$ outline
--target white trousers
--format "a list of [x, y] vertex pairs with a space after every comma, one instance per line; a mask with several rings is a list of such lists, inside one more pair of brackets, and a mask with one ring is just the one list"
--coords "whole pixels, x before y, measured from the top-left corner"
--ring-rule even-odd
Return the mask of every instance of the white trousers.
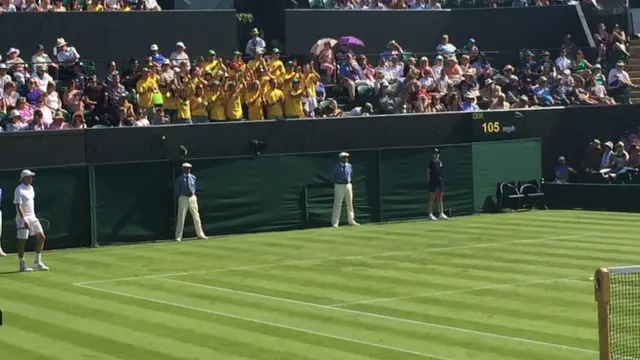
[[204, 233], [202, 227], [198, 207], [197, 197], [194, 195], [190, 197], [184, 196], [180, 196], [178, 199], [178, 209], [176, 221], [176, 226], [175, 239], [182, 239], [182, 238], [187, 211], [190, 212], [192, 217], [197, 236], [204, 237]]
[[340, 219], [341, 212], [342, 208], [342, 203], [346, 201], [348, 224], [355, 224], [355, 217], [353, 205], [353, 190], [351, 184], [334, 184], [334, 198], [332, 216], [331, 222], [333, 226], [338, 226]]

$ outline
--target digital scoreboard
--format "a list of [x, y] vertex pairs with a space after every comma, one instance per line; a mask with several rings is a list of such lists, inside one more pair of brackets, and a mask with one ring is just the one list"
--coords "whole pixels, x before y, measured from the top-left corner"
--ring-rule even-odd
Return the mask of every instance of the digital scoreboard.
[[481, 141], [498, 141], [516, 139], [521, 139], [526, 133], [525, 125], [526, 127], [525, 117], [522, 112], [502, 111], [487, 111], [483, 112], [475, 112], [470, 114], [472, 117], [472, 138], [474, 142]]

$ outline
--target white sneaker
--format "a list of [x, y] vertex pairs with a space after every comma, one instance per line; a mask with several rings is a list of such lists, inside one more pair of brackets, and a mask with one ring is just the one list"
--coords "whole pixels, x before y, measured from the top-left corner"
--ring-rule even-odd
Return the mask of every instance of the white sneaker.
[[181, 238], [176, 238], [175, 241], [180, 242], [181, 242]]
[[0, 257], [4, 257], [8, 255], [7, 254], [0, 250]]
[[446, 220], [450, 218], [448, 217], [443, 213], [442, 212], [439, 216], [439, 220], [440, 219]]
[[438, 219], [432, 214], [431, 214], [428, 216], [428, 220], [432, 221], [436, 221]]
[[33, 272], [33, 269], [29, 267], [25, 264], [26, 265], [20, 265], [19, 270], [19, 272]]
[[198, 239], [208, 239], [208, 237], [207, 236], [203, 234], [203, 235], [198, 236]]
[[360, 226], [360, 224], [356, 222], [354, 222], [348, 225], [352, 226]]
[[336, 225], [332, 225], [333, 228], [337, 228], [340, 226]]
[[42, 262], [38, 262], [40, 263], [34, 263], [33, 265], [33, 269], [43, 271], [47, 271], [50, 269]]

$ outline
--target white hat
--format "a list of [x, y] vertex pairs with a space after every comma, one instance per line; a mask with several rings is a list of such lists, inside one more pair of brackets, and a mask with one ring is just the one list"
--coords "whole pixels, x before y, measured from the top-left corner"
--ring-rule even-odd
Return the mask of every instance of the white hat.
[[571, 71], [567, 69], [566, 68], [563, 72], [564, 75], [570, 75], [571, 73]]
[[177, 42], [176, 45], [176, 47], [183, 47], [181, 48], [186, 49], [186, 47], [183, 42], [179, 41], [181, 42]]
[[150, 51], [158, 51], [159, 49], [157, 44], [152, 44], [150, 48]]
[[340, 152], [342, 153], [339, 153], [338, 157], [340, 158], [345, 157], [349, 157], [349, 153], [345, 152]]
[[65, 38], [58, 38], [56, 41], [56, 47], [61, 47], [59, 46], [67, 45], [67, 42], [63, 39]]
[[605, 142], [604, 146], [606, 146], [610, 148], [611, 149], [615, 148], [614, 147], [612, 142], [610, 141], [606, 141], [608, 142]]
[[165, 65], [169, 65], [171, 63], [169, 59], [164, 59], [162, 64]]
[[186, 162], [182, 164], [182, 167], [185, 168], [192, 168], [192, 165], [189, 163]]
[[0, 69], [8, 69], [7, 65], [4, 63], [0, 63]]
[[30, 170], [26, 169], [22, 171], [20, 175], [20, 180], [24, 179], [25, 177], [34, 176], [35, 176], [35, 173]]
[[10, 55], [12, 53], [16, 53], [17, 56], [19, 56], [20, 52], [20, 50], [16, 48], [12, 48], [14, 47], [10, 48], [6, 54], [6, 55]]
[[559, 156], [558, 160], [561, 161], [565, 161], [566, 160], [564, 156]]
[[21, 117], [21, 115], [19, 111], [17, 110], [12, 110], [10, 114], [10, 118]]
[[382, 80], [380, 83], [380, 87], [387, 87], [389, 86], [389, 82], [386, 80]]

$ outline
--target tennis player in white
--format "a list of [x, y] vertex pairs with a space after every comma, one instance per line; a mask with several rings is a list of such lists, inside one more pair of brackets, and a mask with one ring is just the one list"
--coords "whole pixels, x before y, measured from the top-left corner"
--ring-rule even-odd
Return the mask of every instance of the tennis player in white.
[[[0, 257], [4, 257], [8, 255], [7, 254], [3, 252], [1, 244], [2, 223], [2, 212], [0, 209]], [[0, 189], [0, 204], [2, 201], [2, 189]]]
[[[16, 217], [17, 233], [17, 252], [19, 260], [19, 272], [30, 272], [34, 269], [41, 270], [50, 270], [43, 262], [41, 258], [45, 240], [44, 230], [36, 216], [34, 203], [35, 193], [32, 183], [35, 173], [29, 170], [23, 170], [20, 175], [21, 184], [16, 187], [14, 194], [14, 201], [17, 213]], [[36, 236], [36, 253], [33, 268], [27, 266], [24, 258], [25, 244], [29, 236]]]

